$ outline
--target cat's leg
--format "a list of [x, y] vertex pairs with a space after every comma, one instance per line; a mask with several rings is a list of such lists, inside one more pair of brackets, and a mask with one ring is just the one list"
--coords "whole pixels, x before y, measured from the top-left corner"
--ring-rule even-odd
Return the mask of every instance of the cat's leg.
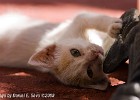
[[73, 33], [77, 33], [74, 35], [83, 36], [81, 37], [85, 36], [84, 34], [86, 29], [95, 29], [101, 31], [102, 31], [109, 34], [112, 37], [116, 37], [116, 33], [119, 32], [122, 26], [122, 20], [118, 18], [115, 18], [103, 15], [97, 15], [90, 13], [82, 13], [78, 15], [77, 15], [72, 22], [69, 28], [69, 29], [73, 31], [72, 35]]

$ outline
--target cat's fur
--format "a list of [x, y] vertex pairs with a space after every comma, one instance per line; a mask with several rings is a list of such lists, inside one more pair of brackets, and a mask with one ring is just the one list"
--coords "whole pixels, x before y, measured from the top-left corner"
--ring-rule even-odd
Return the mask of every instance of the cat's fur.
[[[115, 37], [117, 32], [119, 31], [122, 25], [120, 19], [116, 18], [109, 17], [104, 15], [96, 15], [89, 13], [83, 13], [79, 14], [70, 21], [61, 24], [52, 30], [48, 30], [48, 24], [46, 21], [38, 20], [31, 19], [25, 16], [19, 14], [15, 14], [11, 13], [12, 14], [7, 14], [0, 16], [0, 66], [16, 67], [20, 67], [35, 68], [43, 72], [48, 71], [55, 75], [59, 80], [65, 84], [78, 86], [82, 87], [98, 89], [103, 90], [107, 88], [109, 82], [107, 77], [102, 69], [102, 64], [104, 57], [104, 51], [106, 51], [113, 42], [113, 41], [108, 35]], [[104, 33], [93, 31], [94, 30], [87, 31], [87, 29], [95, 29], [104, 32]], [[89, 39], [87, 35], [90, 35]], [[27, 64], [29, 62], [30, 66]], [[97, 42], [96, 44], [93, 42]]]

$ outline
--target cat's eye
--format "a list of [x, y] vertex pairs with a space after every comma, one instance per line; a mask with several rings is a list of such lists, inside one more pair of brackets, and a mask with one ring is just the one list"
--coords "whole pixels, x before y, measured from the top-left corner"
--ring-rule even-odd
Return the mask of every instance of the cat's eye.
[[92, 78], [93, 76], [93, 72], [90, 66], [87, 68], [87, 74], [89, 78]]
[[70, 52], [72, 56], [77, 57], [81, 56], [81, 54], [79, 50], [75, 49], [71, 49]]

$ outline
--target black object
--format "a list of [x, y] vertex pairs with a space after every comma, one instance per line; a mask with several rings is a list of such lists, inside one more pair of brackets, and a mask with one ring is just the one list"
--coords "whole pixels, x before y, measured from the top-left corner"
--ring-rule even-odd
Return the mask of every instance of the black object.
[[129, 57], [128, 58], [130, 46], [133, 41], [135, 34], [134, 29], [133, 31], [133, 27], [137, 25], [140, 19], [139, 12], [137, 9], [131, 9], [127, 11], [121, 16], [122, 22], [123, 20], [122, 26], [123, 24], [121, 31], [120, 29], [120, 33], [118, 33], [118, 37], [115, 41], [106, 55], [103, 65], [103, 71], [106, 73], [110, 73], [116, 70], [116, 69], [120, 64], [121, 63], [126, 61]]
[[129, 52], [129, 60], [130, 60], [128, 69], [129, 69], [128, 77], [127, 82], [126, 84], [119, 86], [115, 92], [112, 96], [110, 100], [140, 100], [140, 22], [135, 26], [134, 27], [132, 30], [134, 31], [129, 32], [129, 34], [133, 34], [134, 35], [133, 40], [134, 40], [131, 44]]

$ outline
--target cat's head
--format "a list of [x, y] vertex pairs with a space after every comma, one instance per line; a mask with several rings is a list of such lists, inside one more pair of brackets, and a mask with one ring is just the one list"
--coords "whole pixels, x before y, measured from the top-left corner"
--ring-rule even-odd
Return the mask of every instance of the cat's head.
[[65, 40], [48, 46], [42, 50], [36, 53], [30, 58], [29, 63], [30, 64], [35, 66], [39, 66], [43, 67], [48, 68], [50, 72], [54, 74], [62, 83], [69, 85], [79, 86], [81, 87], [92, 88], [101, 90], [105, 90], [107, 87], [109, 83], [109, 81], [107, 77], [103, 71], [102, 67], [103, 59], [104, 56], [102, 48], [94, 44], [89, 43], [89, 42], [82, 39], [73, 39], [69, 40]]

